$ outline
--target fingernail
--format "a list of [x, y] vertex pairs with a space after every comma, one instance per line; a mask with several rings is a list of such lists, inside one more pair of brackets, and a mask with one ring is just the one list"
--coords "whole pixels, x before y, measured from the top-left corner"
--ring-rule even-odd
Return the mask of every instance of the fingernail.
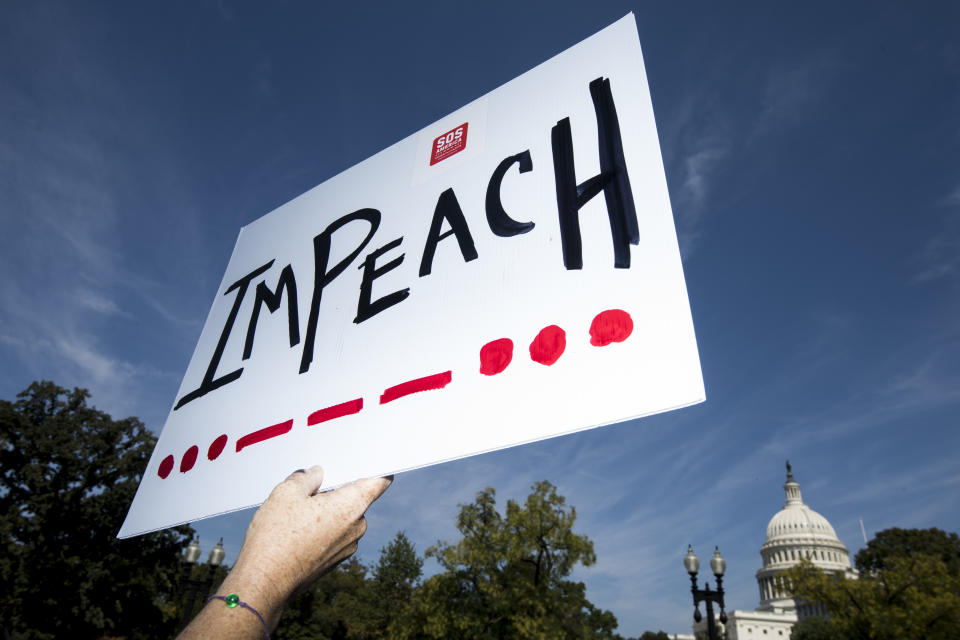
[[306, 471], [306, 470], [302, 468], [294, 471], [293, 473], [305, 473]]

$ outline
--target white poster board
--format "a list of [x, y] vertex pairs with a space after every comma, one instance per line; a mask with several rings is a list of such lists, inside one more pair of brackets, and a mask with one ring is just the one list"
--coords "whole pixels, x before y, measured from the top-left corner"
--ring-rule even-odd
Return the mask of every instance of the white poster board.
[[360, 478], [390, 474], [703, 402], [703, 383], [649, 93], [633, 14], [413, 135], [393, 145], [241, 229], [223, 279], [175, 401], [119, 536], [126, 537], [259, 504], [291, 470], [322, 464], [327, 488]]

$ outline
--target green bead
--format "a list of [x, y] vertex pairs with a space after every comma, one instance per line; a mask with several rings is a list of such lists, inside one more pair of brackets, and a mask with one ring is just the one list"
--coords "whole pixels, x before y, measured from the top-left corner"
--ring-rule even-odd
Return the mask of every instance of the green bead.
[[225, 600], [226, 604], [230, 608], [234, 608], [239, 605], [240, 600], [239, 595], [232, 593], [227, 596]]

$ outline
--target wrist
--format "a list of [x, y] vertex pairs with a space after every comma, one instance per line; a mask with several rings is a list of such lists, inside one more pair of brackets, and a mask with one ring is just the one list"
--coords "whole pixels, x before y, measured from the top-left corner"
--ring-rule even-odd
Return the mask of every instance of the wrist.
[[274, 629], [279, 621], [285, 603], [293, 592], [292, 588], [278, 581], [267, 572], [254, 566], [250, 566], [238, 561], [217, 591], [218, 595], [226, 596], [232, 593], [238, 594], [239, 598], [259, 612], [270, 629]]

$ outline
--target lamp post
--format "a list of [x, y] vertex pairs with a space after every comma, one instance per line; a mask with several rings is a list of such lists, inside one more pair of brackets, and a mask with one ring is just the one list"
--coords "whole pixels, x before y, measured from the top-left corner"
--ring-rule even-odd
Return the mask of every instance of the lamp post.
[[181, 557], [183, 572], [183, 579], [181, 584], [185, 586], [184, 595], [184, 605], [180, 626], [181, 630], [188, 624], [192, 617], [198, 594], [206, 594], [210, 590], [216, 570], [223, 562], [225, 555], [222, 537], [210, 552], [206, 565], [206, 571], [202, 566], [197, 578], [192, 577], [194, 567], [197, 563], [202, 553], [198, 538], [194, 538]]
[[693, 596], [695, 610], [693, 616], [695, 622], [699, 623], [702, 619], [698, 608], [701, 601], [706, 601], [708, 640], [717, 640], [717, 631], [713, 614], [713, 603], [716, 602], [720, 608], [719, 621], [724, 624], [728, 621], [724, 609], [724, 592], [722, 586], [722, 578], [725, 571], [725, 561], [716, 546], [713, 555], [710, 560], [710, 566], [716, 578], [717, 589], [712, 591], [709, 587], [709, 583], [705, 583], [704, 589], [699, 589], [697, 585], [697, 575], [699, 568], [699, 560], [693, 551], [692, 545], [688, 545], [688, 551], [684, 559], [684, 565], [690, 576], [692, 585], [691, 589]]

